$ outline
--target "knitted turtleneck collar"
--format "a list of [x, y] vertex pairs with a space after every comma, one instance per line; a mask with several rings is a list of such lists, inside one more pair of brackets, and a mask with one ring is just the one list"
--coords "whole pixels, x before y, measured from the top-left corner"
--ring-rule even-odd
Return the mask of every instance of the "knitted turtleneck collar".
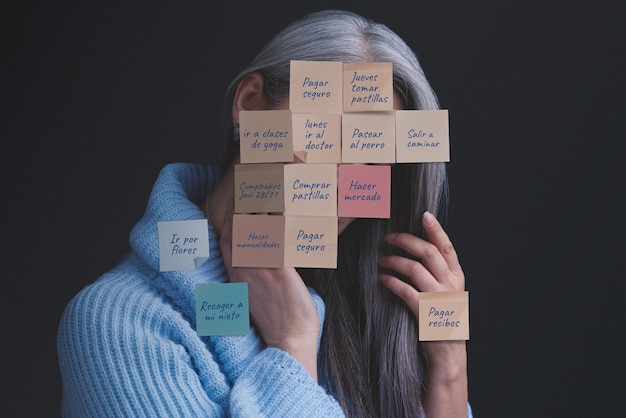
[[208, 225], [210, 258], [196, 270], [188, 271], [159, 272], [159, 255], [157, 222], [202, 219], [206, 218], [201, 209], [202, 204], [221, 178], [222, 174], [220, 168], [193, 164], [172, 163], [164, 167], [160, 173], [150, 195], [145, 214], [132, 230], [129, 241], [132, 249], [154, 272], [153, 283], [187, 318], [195, 326], [195, 283], [222, 282], [228, 280], [215, 231]]

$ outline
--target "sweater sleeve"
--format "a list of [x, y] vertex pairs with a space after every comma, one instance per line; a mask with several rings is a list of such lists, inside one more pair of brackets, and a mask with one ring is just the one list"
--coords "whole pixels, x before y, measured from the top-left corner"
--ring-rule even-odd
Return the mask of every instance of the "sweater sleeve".
[[211, 354], [197, 337], [193, 336], [194, 331], [182, 317], [154, 292], [147, 292], [140, 279], [124, 277], [109, 273], [96, 283], [84, 289], [68, 304], [59, 325], [57, 345], [63, 388], [62, 415], [68, 417], [104, 416], [121, 417], [227, 416], [230, 387]]
[[[230, 404], [230, 411], [233, 417], [343, 417], [344, 413], [335, 398], [326, 392], [324, 388], [311, 378], [310, 374], [294, 357], [280, 349], [266, 347], [253, 328], [247, 337], [213, 337], [214, 350], [222, 365], [222, 369], [233, 383]], [[324, 304], [321, 298], [313, 289], [309, 288], [322, 325], [325, 313]]]
[[[122, 417], [167, 416], [232, 416], [236, 417], [283, 416], [343, 416], [340, 407], [294, 358], [284, 351], [265, 347], [253, 328], [246, 337], [215, 337], [210, 342], [199, 337], [187, 319], [166, 300], [149, 286], [145, 277], [137, 271], [126, 267], [117, 268], [80, 292], [68, 305], [61, 319], [58, 334], [58, 353], [63, 385], [62, 414], [67, 417], [102, 416]], [[323, 305], [319, 296], [313, 295], [319, 312], [323, 316]]]
[[245, 370], [234, 386], [231, 399], [231, 412], [234, 417], [338, 417], [344, 416], [340, 406], [333, 397], [326, 393], [324, 389], [315, 382], [301, 364], [286, 352], [275, 348], [265, 348]]
[[[159, 272], [157, 221], [196, 219], [204, 216], [193, 202], [202, 200], [198, 196], [210, 188], [207, 174], [200, 166], [172, 165], [164, 168], [155, 186], [145, 215], [132, 231], [130, 242], [134, 253], [112, 271], [79, 293], [69, 304], [61, 320], [58, 335], [58, 352], [63, 384], [63, 416], [118, 416], [122, 417], [165, 416], [233, 416], [237, 417], [278, 416], [343, 416], [341, 409], [334, 399], [310, 377], [304, 368], [286, 352], [267, 348], [253, 328], [246, 336], [228, 337], [199, 337], [195, 330], [195, 283], [224, 283], [227, 279], [214, 232], [209, 228], [212, 257], [195, 271]], [[323, 324], [323, 302], [313, 291], [312, 295]]]

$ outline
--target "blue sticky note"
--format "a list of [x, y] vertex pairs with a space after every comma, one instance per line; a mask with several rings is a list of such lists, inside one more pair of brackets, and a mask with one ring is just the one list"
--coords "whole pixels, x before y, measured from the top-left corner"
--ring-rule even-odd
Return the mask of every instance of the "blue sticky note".
[[198, 335], [205, 336], [242, 335], [247, 334], [250, 328], [248, 294], [248, 283], [219, 283], [217, 284], [196, 284], [196, 327]]
[[160, 271], [192, 270], [196, 269], [209, 258], [209, 243], [207, 219], [197, 219], [195, 220], [169, 221], [157, 222], [159, 241], [159, 249]]

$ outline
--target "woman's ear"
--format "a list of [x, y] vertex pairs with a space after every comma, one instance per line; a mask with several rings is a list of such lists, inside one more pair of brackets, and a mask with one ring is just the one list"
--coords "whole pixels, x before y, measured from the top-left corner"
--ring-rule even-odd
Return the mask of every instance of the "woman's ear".
[[266, 104], [263, 95], [263, 89], [264, 77], [258, 72], [252, 72], [244, 77], [237, 87], [233, 102], [232, 115], [233, 121], [239, 121], [239, 112], [242, 110], [261, 110], [265, 108]]

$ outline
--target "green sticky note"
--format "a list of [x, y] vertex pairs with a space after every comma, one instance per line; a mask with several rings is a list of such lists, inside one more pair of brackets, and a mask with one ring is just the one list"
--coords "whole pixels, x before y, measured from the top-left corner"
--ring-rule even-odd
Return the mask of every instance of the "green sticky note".
[[198, 335], [205, 336], [242, 335], [247, 334], [250, 327], [249, 318], [248, 283], [220, 283], [218, 284], [196, 284], [196, 327]]

